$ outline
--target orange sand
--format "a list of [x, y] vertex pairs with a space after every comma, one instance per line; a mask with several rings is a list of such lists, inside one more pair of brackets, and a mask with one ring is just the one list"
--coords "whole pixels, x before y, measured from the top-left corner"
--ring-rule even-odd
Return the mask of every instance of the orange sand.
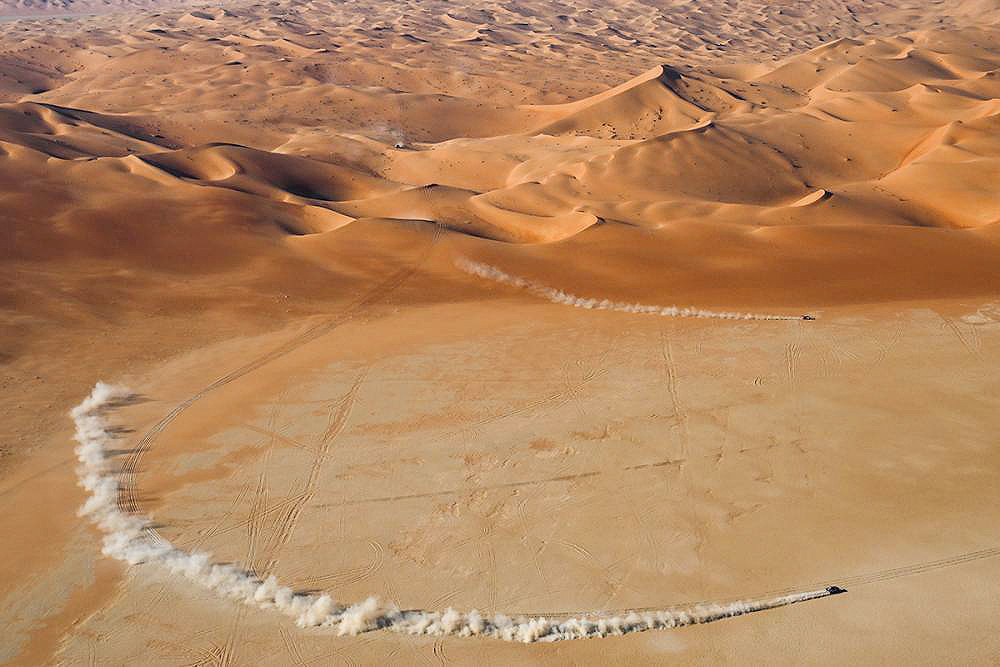
[[[271, 664], [460, 661], [772, 663], [996, 661], [997, 561], [982, 557], [931, 567], [925, 564], [998, 546], [995, 442], [1000, 344], [1000, 14], [994, 3], [719, 2], [553, 6], [545, 3], [279, 3], [192, 8], [141, 2], [0, 3], [0, 25], [0, 378], [0, 504], [6, 567], [0, 579], [0, 660], [22, 664]], [[98, 535], [80, 522], [66, 415], [97, 379], [128, 381], [155, 400], [124, 413], [136, 440], [174, 405], [228, 372], [296, 339], [300, 343], [195, 404], [157, 438], [130, 480], [138, 501], [180, 545], [203, 543], [222, 557], [350, 600], [374, 592], [405, 605], [534, 612], [654, 606], [743, 595], [914, 566], [834, 599], [696, 628], [546, 648], [367, 634], [346, 640], [302, 632], [279, 618], [211, 600], [142, 566], [128, 570], [98, 557]], [[454, 265], [462, 257], [583, 297], [621, 302], [820, 316], [816, 322], [704, 322], [572, 309], [469, 276]], [[368, 369], [355, 413], [290, 529], [280, 500], [295, 497], [329, 410], [364, 367]], [[520, 487], [504, 484], [594, 472], [573, 482]], [[632, 475], [627, 467], [665, 460], [686, 462]], [[419, 496], [355, 507], [355, 500]]]

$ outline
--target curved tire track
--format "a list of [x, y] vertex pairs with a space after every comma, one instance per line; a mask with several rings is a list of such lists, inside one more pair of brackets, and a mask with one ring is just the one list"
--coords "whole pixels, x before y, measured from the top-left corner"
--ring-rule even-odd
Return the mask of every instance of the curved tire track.
[[121, 509], [129, 513], [138, 513], [139, 503], [136, 493], [136, 475], [140, 460], [163, 431], [179, 416], [193, 404], [211, 392], [228, 384], [328, 333], [352, 320], [364, 309], [382, 300], [398, 288], [424, 264], [441, 236], [441, 227], [436, 227], [430, 241], [415, 261], [409, 266], [394, 272], [346, 308], [334, 318], [316, 324], [267, 353], [220, 377], [177, 405], [147, 431], [123, 462], [121, 484], [118, 502]]
[[295, 498], [288, 510], [280, 515], [275, 530], [264, 548], [268, 559], [260, 572], [269, 572], [276, 564], [280, 552], [287, 544], [297, 524], [302, 511], [306, 505], [314, 496], [322, 467], [329, 457], [332, 444], [343, 430], [352, 411], [358, 392], [368, 373], [367, 367], [355, 380], [348, 392], [339, 400], [334, 403], [329, 414], [327, 427], [321, 439], [302, 490]]
[[[137, 448], [129, 455], [123, 468], [123, 481], [117, 503], [123, 510], [132, 511], [138, 508], [134, 484], [135, 472], [142, 455], [162, 431], [187, 408], [210, 392], [294, 350], [350, 320], [365, 305], [374, 303], [395, 289], [420, 266], [419, 262], [412, 267], [394, 274], [334, 319], [314, 326], [279, 347], [213, 382], [200, 391], [179, 404], [144, 434]], [[917, 574], [985, 559], [1000, 556], [1000, 546], [932, 561], [928, 561], [834, 580], [838, 585], [851, 586], [864, 585]], [[219, 663], [229, 663], [232, 658], [232, 644], [238, 630], [239, 618], [237, 614], [229, 639], [218, 653]], [[552, 612], [543, 615], [553, 618], [591, 613], [577, 610], [569, 612]], [[794, 382], [792, 375], [794, 354], [791, 349], [788, 360], [789, 381]], [[425, 259], [438, 236], [437, 232], [422, 255]], [[645, 608], [629, 608], [633, 613], [656, 608]], [[325, 455], [324, 451], [317, 459], [318, 464]], [[803, 590], [800, 586], [785, 591]], [[688, 603], [682, 606], [690, 606], [697, 603]], [[340, 429], [335, 428], [334, 437]]]
[[[824, 588], [835, 586], [849, 590], [856, 587], [909, 576], [913, 576], [936, 570], [992, 558], [1000, 557], [1000, 547], [992, 547], [931, 561], [925, 561], [895, 568], [886, 569], [767, 591], [750, 597], [761, 598], [789, 594], [805, 590]], [[746, 598], [747, 596], [729, 598], [693, 601], [674, 604], [670, 606], [636, 607], [604, 610], [609, 613], [644, 612], [665, 609], [681, 609], [706, 604], [724, 604]], [[541, 612], [520, 612], [527, 616], [543, 616], [557, 619], [577, 616], [587, 612], [579, 610], [565, 610]]]

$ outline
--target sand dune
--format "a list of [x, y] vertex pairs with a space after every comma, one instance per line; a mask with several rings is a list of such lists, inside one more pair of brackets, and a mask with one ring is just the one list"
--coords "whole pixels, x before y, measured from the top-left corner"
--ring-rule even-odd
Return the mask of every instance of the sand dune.
[[[81, 660], [83, 637], [122, 625], [127, 605], [156, 607], [157, 594], [109, 569], [88, 589], [95, 562], [62, 558], [94, 536], [76, 522], [63, 416], [100, 378], [126, 381], [193, 411], [164, 434], [164, 451], [125, 456], [133, 511], [164, 512], [179, 549], [204, 540], [248, 571], [276, 571], [302, 587], [344, 586], [347, 600], [369, 594], [370, 573], [386, 567], [384, 597], [438, 610], [460, 603], [502, 613], [512, 604], [593, 612], [643, 603], [639, 593], [712, 602], [783, 590], [788, 581], [827, 581], [833, 546], [784, 572], [747, 531], [739, 550], [706, 525], [732, 526], [761, 509], [761, 531], [796, 524], [787, 540], [815, 538], [812, 526], [837, 527], [811, 484], [835, 469], [856, 497], [830, 500], [842, 512], [870, 513], [883, 488], [924, 509], [927, 523], [900, 510], [899, 539], [882, 546], [866, 522], [851, 547], [927, 563], [940, 556], [913, 549], [994, 479], [962, 480], [974, 468], [923, 436], [961, 430], [965, 455], [983, 454], [996, 407], [989, 400], [1000, 264], [1000, 7], [986, 0], [771, 3], [760, 1], [562, 3], [284, 2], [192, 6], [142, 0], [0, 0], [0, 347], [6, 415], [0, 440], [0, 504], [36, 503], [32, 479], [51, 480], [49, 506], [16, 520], [11, 576], [0, 579], [11, 639], [0, 643], [0, 661]], [[342, 430], [357, 389], [279, 429], [260, 416], [290, 396], [312, 406], [305, 387], [339, 387], [350, 359], [404, 364], [380, 378], [378, 404], [391, 412], [352, 435], [366, 445], [340, 454], [353, 465], [299, 488], [250, 478], [248, 465], [281, 466], [277, 479], [322, 467], [334, 454], [299, 460]], [[313, 502], [337, 507], [351, 499], [397, 499], [376, 513], [391, 539], [315, 520], [351, 563], [330, 580], [306, 558], [313, 542], [290, 529]], [[690, 495], [668, 501], [642, 485], [669, 531], [648, 528], [602, 477], [625, 457], [636, 470], [672, 470], [680, 459], [700, 462], [665, 485]], [[605, 387], [588, 367], [615, 353], [635, 377], [662, 363], [669, 422], [622, 378]], [[247, 522], [247, 553], [207, 521], [227, 521], [252, 493], [262, 507], [276, 493], [285, 505]], [[813, 417], [836, 431], [832, 410], [872, 441], [883, 459], [864, 461], [853, 442], [802, 437]], [[254, 446], [226, 450], [239, 410], [286, 456], [277, 464]], [[591, 527], [566, 523], [576, 538], [536, 543], [563, 509], [583, 515], [580, 497], [596, 508]], [[600, 661], [607, 653], [493, 654], [496, 660]], [[738, 385], [702, 385], [737, 373], [731, 360], [778, 365]], [[521, 579], [478, 569], [506, 554], [532, 563]], [[921, 339], [942, 370], [931, 378], [899, 344]], [[946, 467], [945, 480], [914, 491], [905, 477], [872, 478], [896, 465], [925, 481]], [[901, 383], [864, 392], [871, 405], [852, 405], [855, 388], [883, 372]], [[964, 553], [991, 537], [969, 525], [948, 553]], [[889, 423], [905, 422], [914, 445], [903, 465]], [[672, 350], [689, 345], [698, 371], [678, 379]], [[626, 513], [645, 543], [596, 539], [619, 529]], [[427, 391], [407, 393], [394, 385], [414, 372], [431, 373]], [[158, 416], [137, 405], [130, 414], [154, 441]], [[410, 501], [439, 500], [440, 488], [462, 490], [461, 501], [396, 509]], [[816, 357], [809, 388], [795, 375], [803, 348]], [[194, 406], [187, 398], [223, 379], [227, 393]], [[432, 593], [426, 578], [446, 569], [456, 588]], [[570, 491], [534, 494], [535, 478], [570, 484]], [[483, 369], [459, 368], [448, 350], [465, 350]], [[132, 641], [114, 637], [113, 658], [128, 663]], [[985, 604], [963, 617], [970, 628], [989, 615]], [[493, 390], [462, 393], [494, 371]], [[723, 661], [699, 643], [690, 660]], [[463, 557], [454, 562], [437, 552], [431, 537]], [[753, 442], [723, 461], [723, 444]], [[664, 656], [638, 642], [640, 662]], [[404, 660], [361, 649], [362, 660]], [[808, 631], [776, 633], [785, 646]], [[794, 398], [771, 393], [777, 377]], [[895, 393], [903, 409], [878, 402]], [[684, 398], [678, 381], [702, 392]], [[892, 644], [885, 660], [909, 654]], [[759, 491], [777, 477], [780, 491]]]
[[[513, 243], [557, 242], [584, 232], [599, 221], [657, 229], [694, 220], [747, 226], [855, 224], [860, 236], [872, 222], [923, 227], [989, 229], [998, 218], [989, 184], [998, 176], [997, 148], [990, 131], [998, 116], [1000, 55], [985, 46], [996, 34], [972, 29], [963, 42], [946, 52], [934, 46], [953, 38], [933, 31], [892, 39], [840, 40], [771, 66], [744, 80], [721, 78], [690, 67], [659, 66], [620, 86], [571, 103], [481, 108], [470, 114], [472, 100], [435, 94], [405, 94], [390, 90], [275, 81], [284, 103], [307, 95], [340, 109], [345, 98], [355, 114], [387, 128], [365, 133], [355, 120], [326, 119], [330, 126], [310, 139], [299, 130], [273, 129], [280, 141], [264, 130], [261, 143], [246, 141], [250, 129], [236, 132], [232, 145], [205, 143], [195, 136], [217, 131], [227, 139], [227, 111], [216, 126], [177, 128], [169, 109], [191, 95], [160, 97], [160, 108], [141, 115], [87, 111], [40, 102], [11, 103], [3, 108], [5, 151], [31, 163], [36, 153], [66, 161], [97, 158], [107, 170], [154, 181], [165, 194], [174, 185], [196, 184], [304, 207], [297, 215], [328, 222], [307, 227], [310, 232], [327, 231], [359, 217], [431, 221], [465, 233]], [[111, 85], [106, 67], [57, 89], [62, 97], [73, 91]], [[112, 61], [148, 69], [154, 61], [137, 52]], [[120, 92], [130, 89], [117, 64], [113, 71]], [[490, 136], [430, 142], [426, 139], [479, 134]], [[327, 135], [332, 136], [329, 153], [314, 148]], [[221, 113], [212, 96], [196, 101]], [[215, 80], [217, 68], [206, 68], [200, 80]], [[942, 161], [951, 165], [943, 179], [936, 176]], [[253, 78], [241, 73], [238, 86], [249, 87]], [[970, 206], [953, 204], [967, 190]], [[969, 291], [953, 281], [949, 289]], [[187, 91], [198, 78], [183, 82]]]

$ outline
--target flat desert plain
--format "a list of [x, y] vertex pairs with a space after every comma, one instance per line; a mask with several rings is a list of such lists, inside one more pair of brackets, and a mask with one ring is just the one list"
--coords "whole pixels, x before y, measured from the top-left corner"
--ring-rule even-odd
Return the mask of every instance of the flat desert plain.
[[216, 5], [106, 0], [0, 0], [0, 663], [16, 665], [642, 664], [997, 664], [1000, 660], [1000, 10], [995, 0], [542, 2], [538, 0], [233, 2]]

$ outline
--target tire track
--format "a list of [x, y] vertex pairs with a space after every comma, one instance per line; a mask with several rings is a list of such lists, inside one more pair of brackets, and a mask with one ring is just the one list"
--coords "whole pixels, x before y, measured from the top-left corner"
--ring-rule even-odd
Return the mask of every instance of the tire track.
[[[605, 566], [602, 570], [604, 584], [607, 590], [607, 594], [600, 606], [603, 608], [608, 606], [613, 599], [620, 595], [623, 590], [628, 590], [634, 593], [642, 593], [628, 584], [628, 579], [632, 576], [641, 554], [637, 553], [626, 556]], [[628, 568], [623, 571], [621, 575], [616, 576], [615, 573], [625, 562], [629, 562]]]
[[243, 621], [247, 608], [242, 605], [235, 607], [232, 621], [224, 644], [220, 646], [213, 646], [208, 655], [209, 664], [215, 667], [233, 667], [235, 659], [237, 642], [240, 632], [240, 627]]
[[[516, 505], [517, 516], [522, 525], [522, 542], [528, 549], [528, 543], [531, 539], [533, 533], [526, 509], [529, 502], [538, 500], [544, 487], [541, 484], [527, 487], [527, 493]], [[540, 541], [538, 547], [530, 550], [532, 565], [536, 572], [543, 590], [547, 592], [552, 589], [551, 580], [542, 567], [539, 557], [548, 545], [548, 540], [541, 538], [534, 538]], [[559, 472], [564, 476], [569, 468], [569, 464], [564, 464]]]
[[253, 424], [248, 423], [241, 426], [241, 427], [259, 434], [268, 437], [281, 443], [301, 450], [312, 455], [316, 455], [317, 450], [288, 436], [278, 433], [267, 428], [259, 427]]
[[[170, 640], [162, 639], [149, 639], [146, 644], [146, 654], [156, 651], [157, 657], [165, 657], [174, 659], [174, 663], [192, 667], [210, 664], [212, 659], [210, 649], [198, 647], [194, 644], [202, 641], [209, 630], [201, 630], [185, 638], [183, 644], [175, 637]], [[188, 660], [182, 663], [181, 660]]]
[[450, 600], [454, 598], [459, 594], [459, 590], [455, 589], [451, 589], [441, 594], [432, 601], [432, 606], [435, 608], [439, 608], [445, 605]]
[[357, 665], [358, 661], [349, 655], [344, 654], [347, 651], [362, 648], [372, 643], [375, 639], [371, 637], [360, 637], [350, 646], [337, 648], [332, 651], [313, 657], [305, 659], [302, 664], [306, 666], [319, 663], [324, 666], [329, 665], [333, 663], [333, 659], [338, 658], [348, 665]]
[[[276, 501], [269, 507], [262, 510], [258, 518], [270, 517], [302, 499], [300, 493], [292, 496]], [[250, 519], [249, 517], [220, 528], [212, 533], [212, 537], [218, 536], [230, 533], [234, 531], [247, 528]]]
[[352, 568], [347, 568], [331, 574], [303, 578], [296, 580], [301, 587], [309, 589], [319, 589], [336, 588], [351, 585], [369, 578], [382, 569], [385, 561], [385, 548], [377, 541], [369, 540], [368, 544], [373, 553], [372, 559], [369, 564]]
[[725, 420], [721, 427], [722, 439], [720, 443], [718, 451], [713, 455], [714, 463], [714, 467], [719, 468], [724, 464], [727, 450], [729, 449], [729, 439], [731, 416], [731, 407], [726, 407], [725, 412]]
[[306, 505], [315, 495], [321, 470], [330, 454], [331, 446], [343, 430], [350, 416], [359, 390], [368, 374], [367, 367], [356, 378], [348, 392], [331, 406], [326, 430], [321, 437], [317, 451], [302, 489], [284, 513], [279, 515], [275, 530], [265, 547], [268, 560], [262, 569], [263, 573], [269, 572], [275, 565], [280, 552], [287, 544], [297, 524], [302, 511]]
[[[226, 525], [236, 513], [244, 498], [249, 494], [253, 483], [246, 483], [238, 490], [229, 508], [213, 522], [212, 527], [205, 532], [198, 534], [187, 546], [188, 550], [195, 551], [208, 539], [218, 534], [222, 526]], [[160, 585], [158, 590], [152, 597], [147, 604], [150, 609], [158, 606], [168, 591], [168, 585], [165, 583]]]
[[661, 354], [663, 362], [663, 368], [672, 410], [680, 432], [681, 450], [681, 458], [686, 459], [689, 455], [689, 445], [688, 416], [679, 398], [677, 372], [676, 364], [673, 357], [671, 344], [665, 333], [661, 330], [660, 334], [661, 340]]
[[256, 549], [263, 528], [264, 518], [264, 512], [267, 502], [267, 488], [266, 469], [267, 463], [266, 460], [260, 474], [254, 496], [251, 503], [247, 520], [247, 552], [245, 560], [246, 567], [252, 571], [256, 571]]
[[577, 382], [569, 383], [561, 390], [557, 390], [543, 397], [513, 407], [500, 413], [469, 420], [464, 426], [446, 433], [445, 437], [470, 441], [475, 439], [482, 427], [500, 421], [537, 410], [541, 408], [555, 409], [569, 402], [589, 384], [594, 380], [608, 374], [607, 369], [598, 369], [587, 374]]
[[799, 355], [798, 346], [794, 343], [788, 343], [785, 347], [785, 368], [786, 380], [794, 392], [797, 384], [796, 369], [797, 359]]
[[[545, 396], [519, 404], [498, 413], [470, 419], [462, 426], [446, 433], [444, 437], [458, 439], [466, 445], [464, 452], [467, 456], [470, 452], [469, 443], [477, 440], [482, 427], [506, 419], [531, 412], [543, 408], [555, 409], [581, 396], [584, 388], [595, 380], [608, 375], [608, 370], [602, 365], [612, 349], [610, 346], [599, 358], [598, 368], [584, 372], [582, 377], [575, 382], [567, 376], [563, 378], [561, 389], [555, 389]], [[552, 380], [543, 377], [540, 382], [547, 383]]]
[[976, 333], [974, 327], [970, 327], [972, 334], [972, 341], [968, 340], [955, 323], [951, 319], [940, 313], [937, 313], [939, 317], [947, 327], [955, 336], [969, 355], [982, 364], [985, 360], [983, 358], [981, 349], [978, 344], [978, 333]]
[[580, 558], [586, 561], [591, 561], [597, 564], [597, 560], [591, 552], [581, 545], [574, 542], [563, 540], [555, 540], [554, 543], [564, 547], [565, 548], [576, 553]]
[[209, 667], [214, 665], [215, 656], [210, 649], [200, 649], [197, 653], [200, 657], [193, 662], [189, 663], [184, 667]]
[[[208, 530], [198, 535], [193, 541], [188, 544], [189, 550], [195, 550], [207, 540], [218, 535], [228, 531], [224, 530], [224, 526], [230, 523], [231, 519], [236, 512], [244, 497], [249, 493], [253, 482], [249, 482], [240, 488], [230, 508], [219, 517]], [[277, 407], [273, 407], [268, 416], [267, 423], [272, 426], [276, 418]], [[247, 526], [253, 514], [251, 509], [251, 517], [248, 517], [247, 522], [241, 523], [241, 527]], [[273, 445], [273, 439], [267, 453], [269, 454]], [[256, 491], [259, 493], [259, 483]]]
[[436, 245], [442, 233], [442, 228], [438, 226], [434, 230], [432, 237], [417, 259], [410, 265], [391, 274], [349, 305], [335, 317], [313, 325], [267, 353], [220, 377], [173, 408], [144, 434], [135, 447], [126, 457], [122, 466], [118, 504], [123, 511], [135, 514], [139, 509], [139, 502], [136, 493], [136, 476], [140, 460], [163, 431], [179, 416], [193, 404], [208, 394], [242, 377], [351, 321], [364, 309], [384, 299], [397, 289], [425, 263]]
[[[563, 474], [545, 478], [509, 482], [490, 485], [483, 485], [419, 493], [358, 499], [348, 499], [336, 502], [318, 504], [313, 507], [323, 509], [366, 504], [460, 495], [475, 491], [538, 486], [551, 483], [572, 482], [582, 479], [608, 474], [616, 471], [600, 470], [577, 473]], [[648, 463], [638, 464], [622, 468], [623, 471], [638, 471], [671, 466], [681, 467], [686, 461], [682, 459], [667, 459]]]
[[523, 487], [556, 482], [571, 482], [576, 480], [603, 474], [599, 470], [581, 473], [563, 475], [544, 479], [520, 481], [485, 486], [467, 487], [438, 491], [373, 498], [361, 499], [349, 499], [338, 502], [318, 504], [316, 508], [324, 508], [340, 507], [372, 503], [389, 502], [414, 499], [431, 498], [446, 496], [463, 495], [473, 491]]
[[[797, 374], [797, 369], [801, 365], [802, 349], [802, 343], [805, 329], [800, 321], [795, 329], [795, 342], [789, 343], [786, 349], [786, 360], [791, 408], [790, 412], [795, 417], [791, 426], [795, 436], [795, 441], [800, 443], [805, 440], [803, 425], [804, 421], [803, 414], [803, 394]], [[774, 469], [772, 457], [762, 457], [761, 461], [767, 468], [764, 481], [769, 484], [774, 477]], [[772, 445], [776, 444], [772, 436]]]
[[256, 565], [255, 561], [256, 551], [264, 523], [263, 512], [267, 505], [267, 470], [276, 439], [278, 413], [279, 409], [277, 405], [272, 405], [266, 424], [268, 429], [272, 434], [267, 449], [261, 462], [261, 470], [255, 492], [250, 504], [247, 520], [247, 552], [245, 562], [247, 568], [254, 572]]
[[399, 598], [390, 578], [388, 577], [383, 577], [382, 579], [384, 592], [387, 599], [393, 604], [399, 606]]
[[487, 568], [488, 596], [487, 608], [490, 614], [496, 614], [498, 595], [498, 569], [495, 550], [492, 544], [492, 531], [488, 528], [484, 528], [480, 543], [481, 552], [485, 555], [485, 558], [481, 556], [480, 560], [485, 563]]
[[982, 350], [983, 346], [980, 331], [977, 325], [969, 324], [964, 325], [967, 329], [972, 347], [976, 350], [976, 354], [980, 361], [986, 361], [982, 359]]
[[99, 663], [97, 652], [97, 641], [91, 641], [88, 643], [87, 654], [87, 663], [89, 667], [98, 667]]
[[[949, 567], [1000, 555], [1000, 548], [995, 548], [964, 554], [947, 559], [932, 561], [860, 575], [854, 578], [836, 580], [837, 584], [848, 585], [863, 585], [905, 576], [910, 576], [945, 567]], [[219, 664], [231, 664], [233, 660], [235, 639], [239, 623], [238, 617], [233, 624], [233, 629], [225, 645], [215, 652]], [[491, 553], [494, 572], [496, 565], [495, 554]], [[789, 360], [789, 379], [791, 380], [792, 365]], [[317, 460], [323, 459], [326, 455], [326, 451], [320, 456], [316, 456]], [[493, 598], [494, 603], [496, 598], [496, 591], [494, 585]], [[166, 424], [155, 433], [161, 433]], [[207, 389], [199, 394], [202, 395], [211, 389]], [[214, 384], [209, 386], [213, 388], [220, 386]], [[189, 399], [188, 406], [195, 401]]]
[[279, 629], [279, 633], [285, 650], [291, 658], [290, 664], [300, 667], [304, 667], [307, 663], [295, 638], [289, 630], [282, 625]]
[[[1000, 555], [1000, 548], [991, 548], [935, 561], [927, 561], [903, 567], [888, 569], [844, 579], [837, 580], [837, 584], [850, 585], [862, 585], [895, 578], [923, 573], [935, 569], [953, 566]], [[78, 432], [82, 447], [100, 447], [106, 438], [111, 437], [112, 430], [100, 431], [100, 436], [88, 435], [95, 426], [102, 426], [101, 417], [93, 411], [81, 413], [103, 393], [107, 391], [106, 385], [97, 385], [94, 395], [74, 411], [74, 418], [78, 420]], [[763, 600], [751, 605], [749, 609], [743, 603], [735, 610], [721, 610], [718, 615], [705, 617], [704, 622], [735, 615], [784, 605], [842, 592], [832, 586], [824, 590], [809, 590], [790, 596], [793, 599]], [[79, 449], [81, 463], [89, 467], [84, 469], [99, 471], [104, 459], [94, 455], [91, 450]], [[106, 516], [116, 517], [125, 516], [117, 509], [115, 499], [104, 499], [103, 510]], [[212, 572], [222, 572], [231, 573], [235, 576], [243, 576], [237, 571], [233, 570], [232, 566], [212, 565]], [[232, 662], [228, 657], [224, 646], [214, 653], [220, 663]], [[118, 558], [132, 562], [126, 552], [112, 551]], [[558, 638], [570, 638], [580, 636], [590, 636], [589, 631], [581, 635], [571, 633], [567, 636]], [[169, 546], [170, 554], [176, 554], [181, 557], [186, 556], [174, 548]], [[101, 477], [96, 481], [113, 480], [110, 476]], [[318, 605], [329, 604], [322, 599], [317, 598]], [[215, 584], [210, 583], [206, 586], [211, 590], [216, 590]], [[256, 586], [259, 582], [251, 578], [248, 583]], [[495, 554], [492, 554], [492, 564], [496, 565]], [[94, 494], [92, 498], [102, 500], [100, 495]], [[585, 616], [591, 612], [578, 612]], [[713, 606], [718, 607], [718, 601], [714, 601]], [[99, 472], [90, 473], [99, 476]], [[108, 535], [117, 536], [116, 532]], [[234, 620], [234, 627], [239, 624]], [[656, 608], [646, 608], [656, 611]], [[96, 489], [102, 488], [95, 485]]]
[[[657, 554], [662, 553], [654, 528], [648, 525], [644, 517], [644, 513], [638, 510], [643, 506], [639, 501], [634, 485], [623, 485], [626, 491], [623, 497], [626, 512], [630, 514], [635, 525], [639, 544], [645, 543], [648, 552], [653, 558]], [[632, 566], [632, 570], [636, 567], [640, 553], [637, 548], [636, 560]]]
[[869, 367], [869, 370], [882, 363], [888, 355], [890, 351], [894, 349], [901, 339], [905, 324], [901, 319], [897, 317], [897, 325], [886, 341], [880, 345], [875, 357]]
[[817, 360], [817, 376], [829, 378], [840, 377], [844, 372], [846, 364], [858, 364], [861, 360], [858, 354], [850, 349], [850, 345], [857, 345], [858, 339], [852, 336], [854, 330], [848, 329], [833, 330], [837, 323], [832, 323], [824, 327], [800, 329], [800, 336], [808, 345], [809, 350]]
[[858, 575], [845, 577], [839, 580], [845, 586], [861, 586], [904, 577], [917, 575], [937, 570], [1000, 556], [1000, 547], [992, 547], [936, 560], [917, 563], [895, 568], [891, 568]]
[[[567, 397], [567, 401], [573, 401], [576, 405], [578, 413], [582, 419], [586, 417], [587, 411], [583, 398], [584, 394], [584, 388], [596, 378], [607, 376], [609, 372], [605, 365], [610, 352], [610, 347], [598, 356], [596, 368], [588, 368], [586, 359], [577, 359], [574, 364], [565, 364], [562, 370], [563, 382], [563, 391]], [[574, 380], [573, 367], [582, 373], [580, 380]]]
[[[679, 603], [666, 607], [661, 606], [637, 607], [603, 610], [607, 613], [645, 612], [666, 609], [683, 609], [705, 604], [724, 604], [750, 598], [754, 599], [791, 594], [799, 591], [824, 588], [835, 586], [847, 589], [920, 574], [992, 558], [1000, 557], [1000, 547], [992, 547], [935, 560], [921, 562], [899, 567], [880, 570], [771, 590], [758, 595], [694, 601]], [[573, 617], [588, 613], [582, 610], [542, 612], [520, 612], [526, 616], [543, 616], [557, 619]]]
[[208, 661], [208, 652], [203, 649], [198, 649], [187, 646], [183, 646], [175, 642], [154, 638], [146, 641], [146, 655], [154, 654], [159, 658], [172, 658], [174, 664], [184, 665], [188, 667], [204, 664]]
[[444, 646], [445, 642], [443, 638], [437, 638], [434, 643], [432, 650], [433, 654], [441, 665], [447, 665], [451, 663], [451, 661], [446, 654]]

